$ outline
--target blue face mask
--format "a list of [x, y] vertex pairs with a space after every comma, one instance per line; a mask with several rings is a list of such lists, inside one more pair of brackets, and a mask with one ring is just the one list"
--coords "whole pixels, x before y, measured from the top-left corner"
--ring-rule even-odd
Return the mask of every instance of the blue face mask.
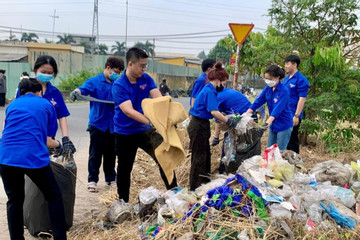
[[111, 75], [109, 75], [109, 79], [113, 81], [114, 81], [119, 78], [119, 74], [118, 74], [114, 72], [113, 71]]
[[54, 75], [52, 74], [47, 74], [37, 73], [36, 78], [37, 76], [37, 79], [41, 82], [47, 83], [51, 81], [52, 80]]

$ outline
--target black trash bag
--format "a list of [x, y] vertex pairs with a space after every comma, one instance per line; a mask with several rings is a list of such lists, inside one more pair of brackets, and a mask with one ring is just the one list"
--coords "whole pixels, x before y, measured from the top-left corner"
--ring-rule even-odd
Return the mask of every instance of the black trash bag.
[[[23, 208], [24, 224], [27, 228], [30, 234], [37, 237], [44, 233], [46, 235], [51, 234], [52, 230], [48, 209], [48, 204], [42, 193], [34, 183], [25, 175], [25, 198]], [[58, 163], [51, 161], [50, 164], [56, 180], [59, 186], [62, 195], [65, 213], [65, 227], [67, 232], [73, 224], [73, 220], [75, 197], [77, 168], [71, 153], [70, 160], [65, 163]]]
[[170, 91], [170, 96], [174, 98], [178, 98], [179, 96], [179, 94], [177, 90], [175, 89], [174, 89]]
[[263, 130], [259, 129], [252, 128], [252, 129], [247, 130], [245, 134], [242, 134], [237, 137], [236, 142], [236, 150], [235, 161], [230, 161], [228, 165], [225, 164], [225, 171], [227, 174], [232, 173], [236, 173], [237, 170], [244, 160], [248, 159], [256, 155], [261, 155], [261, 143], [260, 139], [263, 134]]

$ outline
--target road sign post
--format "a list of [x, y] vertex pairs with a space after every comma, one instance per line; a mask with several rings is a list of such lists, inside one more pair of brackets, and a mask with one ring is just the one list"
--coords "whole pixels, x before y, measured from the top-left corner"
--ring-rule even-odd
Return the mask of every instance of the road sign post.
[[254, 26], [254, 24], [243, 24], [233, 23], [229, 23], [229, 26], [237, 43], [237, 49], [236, 58], [234, 79], [233, 84], [233, 88], [237, 88], [238, 76], [240, 59], [240, 47], [243, 43], [253, 28]]

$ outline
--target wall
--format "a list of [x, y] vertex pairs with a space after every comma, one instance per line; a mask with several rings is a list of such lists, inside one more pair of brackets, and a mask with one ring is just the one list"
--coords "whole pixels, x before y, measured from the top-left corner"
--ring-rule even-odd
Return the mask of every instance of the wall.
[[5, 77], [6, 75], [7, 81], [7, 91], [6, 96], [9, 100], [15, 97], [15, 92], [18, 86], [20, 79], [20, 75], [25, 71], [29, 73], [30, 73], [31, 65], [28, 63], [5, 62], [4, 62], [0, 62], [0, 69], [2, 69], [6, 70]]
[[185, 65], [185, 59], [184, 57], [180, 57], [178, 58], [170, 58], [166, 59], [156, 60], [156, 62], [168, 64], [172, 65], [183, 66]]

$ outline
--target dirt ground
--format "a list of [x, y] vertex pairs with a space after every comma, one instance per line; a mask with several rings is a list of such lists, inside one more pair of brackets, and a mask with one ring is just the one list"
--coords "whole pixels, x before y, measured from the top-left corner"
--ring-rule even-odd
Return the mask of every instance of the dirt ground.
[[[142, 223], [137, 219], [123, 223], [109, 230], [102, 230], [102, 220], [104, 220], [106, 212], [111, 203], [116, 200], [117, 195], [115, 190], [111, 190], [106, 187], [104, 180], [103, 173], [101, 173], [98, 185], [99, 189], [99, 193], [89, 193], [87, 190], [87, 164], [89, 139], [85, 137], [78, 144], [78, 151], [75, 155], [75, 159], [78, 167], [78, 176], [76, 190], [76, 194], [74, 218], [74, 224], [68, 233], [69, 239], [139, 239], [140, 234], [137, 227]], [[150, 186], [154, 186], [161, 190], [166, 190], [159, 175], [157, 166], [151, 158], [139, 150], [132, 174], [132, 180], [130, 202], [134, 204], [137, 203], [138, 194], [140, 190]], [[306, 167], [310, 168], [319, 162], [334, 159], [344, 163], [348, 163], [352, 160], [360, 159], [359, 154], [341, 154], [334, 158], [321, 147], [317, 142], [315, 138], [309, 138], [309, 146], [302, 146], [300, 151]], [[179, 186], [183, 187], [188, 187], [188, 173], [190, 165], [190, 155], [188, 154], [185, 163], [176, 170]], [[6, 206], [5, 202], [0, 202], [0, 240], [4, 240], [9, 239], [6, 217]], [[215, 174], [219, 163], [221, 150], [219, 145], [212, 148], [212, 170]], [[266, 147], [267, 135], [262, 136], [262, 149]], [[38, 239], [33, 237], [25, 229], [26, 239]], [[188, 139], [185, 144], [186, 149], [188, 145]]]

